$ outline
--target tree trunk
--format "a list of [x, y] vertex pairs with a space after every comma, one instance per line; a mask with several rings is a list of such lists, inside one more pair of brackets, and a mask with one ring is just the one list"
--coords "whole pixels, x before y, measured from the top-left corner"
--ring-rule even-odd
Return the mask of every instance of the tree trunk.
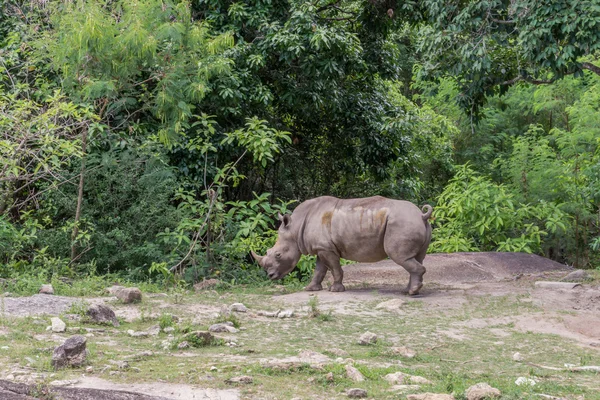
[[79, 223], [81, 214], [81, 210], [83, 195], [84, 180], [85, 166], [86, 150], [88, 130], [84, 129], [82, 133], [82, 155], [81, 164], [79, 185], [78, 190], [78, 194], [74, 226], [72, 234], [71, 261], [72, 263], [76, 258], [76, 240], [79, 230]]

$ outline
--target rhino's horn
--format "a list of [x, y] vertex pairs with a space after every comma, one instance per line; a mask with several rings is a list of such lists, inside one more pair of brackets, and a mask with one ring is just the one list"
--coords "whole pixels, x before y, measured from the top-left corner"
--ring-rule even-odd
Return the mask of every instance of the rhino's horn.
[[253, 251], [251, 251], [251, 254], [252, 256], [262, 268], [263, 264], [262, 261], [264, 257], [265, 256], [260, 256], [258, 255]]

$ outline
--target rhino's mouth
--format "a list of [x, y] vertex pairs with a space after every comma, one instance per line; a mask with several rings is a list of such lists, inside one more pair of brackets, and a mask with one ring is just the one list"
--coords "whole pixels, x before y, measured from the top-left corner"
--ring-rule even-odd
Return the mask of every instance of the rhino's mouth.
[[281, 278], [281, 275], [277, 272], [270, 272], [269, 271], [268, 276], [271, 280], [277, 280]]

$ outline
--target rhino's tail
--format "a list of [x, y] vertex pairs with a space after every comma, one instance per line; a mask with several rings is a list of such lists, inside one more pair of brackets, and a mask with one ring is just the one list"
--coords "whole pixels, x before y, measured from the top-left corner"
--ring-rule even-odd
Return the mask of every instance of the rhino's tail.
[[424, 221], [427, 221], [429, 219], [433, 211], [433, 207], [427, 204], [422, 207], [423, 216], [422, 214], [422, 217]]

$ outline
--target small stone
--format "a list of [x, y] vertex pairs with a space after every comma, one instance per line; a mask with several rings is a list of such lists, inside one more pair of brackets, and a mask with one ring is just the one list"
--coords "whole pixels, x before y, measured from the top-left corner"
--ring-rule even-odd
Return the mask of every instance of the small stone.
[[126, 370], [130, 368], [129, 362], [125, 360], [109, 360], [108, 362], [111, 364], [115, 365], [119, 368], [118, 369]]
[[377, 342], [378, 338], [376, 334], [370, 332], [366, 332], [360, 336], [359, 340], [359, 344], [362, 345], [367, 345], [374, 344]]
[[432, 384], [432, 382], [425, 378], [420, 376], [410, 376], [409, 379], [410, 382], [414, 384], [428, 385]]
[[11, 380], [11, 381], [15, 380], [15, 376], [11, 374], [7, 375], [6, 378], [7, 380]]
[[9, 350], [9, 346], [4, 346], [0, 347], [0, 349], [5, 350]]
[[515, 352], [512, 357], [513, 361], [519, 362], [523, 361], [523, 359], [522, 355], [518, 352]]
[[39, 291], [40, 294], [54, 295], [54, 290], [52, 285], [50, 284], [46, 284], [42, 285]]
[[392, 347], [391, 349], [393, 353], [401, 356], [402, 357], [411, 359], [415, 357], [417, 355], [416, 351], [404, 346], [400, 346], [402, 347]]
[[190, 347], [188, 342], [187, 341], [183, 341], [179, 343], [177, 347], [179, 348], [177, 349], [183, 350], [181, 349], [186, 349]]
[[357, 388], [351, 388], [346, 391], [346, 395], [351, 398], [363, 398], [367, 397], [367, 391], [363, 389]]
[[154, 325], [146, 330], [147, 333], [151, 336], [158, 336], [160, 332], [160, 326], [158, 325]]
[[569, 282], [583, 282], [591, 279], [590, 275], [585, 271], [583, 270], [578, 269], [570, 273], [562, 279], [562, 281]]
[[53, 386], [57, 386], [57, 387], [74, 385], [80, 382], [77, 380], [56, 380], [50, 382], [49, 385]]
[[339, 357], [348, 357], [349, 355], [350, 354], [346, 351], [338, 348], [332, 348], [328, 350], [331, 353]]
[[100, 304], [96, 304], [89, 307], [85, 314], [95, 323], [100, 324], [111, 324], [115, 327], [119, 327], [119, 323], [115, 314], [112, 309], [104, 305]]
[[451, 395], [445, 394], [427, 393], [423, 393], [421, 394], [415, 394], [407, 395], [407, 400], [455, 400], [455, 398]]
[[196, 292], [205, 290], [213, 288], [221, 283], [220, 280], [216, 279], [208, 279], [201, 282], [195, 284], [193, 287]]
[[246, 384], [250, 384], [253, 382], [253, 378], [249, 376], [239, 376], [237, 377], [233, 377], [224, 381], [227, 383], [233, 384], [235, 383]]
[[534, 386], [536, 383], [536, 381], [535, 380], [524, 377], [518, 377], [515, 382], [516, 385], [519, 386], [526, 385], [530, 386]]
[[356, 382], [361, 382], [365, 380], [364, 376], [362, 374], [359, 370], [354, 367], [350, 365], [346, 365], [345, 367], [346, 373], [348, 378]]
[[247, 308], [244, 304], [240, 303], [233, 303], [233, 304], [229, 306], [228, 310], [234, 312], [246, 313], [248, 310]]
[[57, 368], [68, 366], [81, 366], [85, 361], [87, 352], [86, 349], [86, 338], [80, 335], [76, 335], [69, 338], [61, 345], [55, 348], [52, 357], [52, 363], [56, 369]]
[[392, 384], [400, 384], [404, 383], [404, 382], [408, 376], [408, 375], [405, 374], [401, 372], [397, 372], [395, 373], [391, 373], [384, 376], [384, 380]]
[[256, 315], [263, 316], [276, 318], [281, 311], [282, 310], [278, 310], [273, 312], [265, 311], [258, 311]]
[[215, 366], [211, 366], [210, 369], [210, 371], [218, 371], [218, 368]]
[[87, 367], [86, 367], [85, 371], [86, 373], [90, 373], [90, 374], [94, 372], [94, 370], [93, 366], [89, 366]]
[[149, 335], [149, 333], [144, 331], [141, 331], [127, 330], [127, 334], [132, 337], [148, 337]]
[[486, 383], [478, 383], [470, 387], [466, 390], [465, 394], [468, 400], [482, 400], [499, 397], [501, 396], [501, 392], [497, 389], [492, 387]]
[[56, 317], [52, 317], [51, 320], [52, 325], [51, 328], [52, 331], [57, 333], [61, 333], [66, 331], [66, 325], [60, 318]]
[[215, 338], [210, 332], [206, 331], [195, 331], [187, 334], [183, 337], [189, 342], [189, 344], [195, 347], [204, 346], [208, 346], [215, 343]]
[[217, 323], [219, 324], [214, 324], [209, 327], [209, 331], [219, 333], [217, 332], [222, 332], [237, 333], [238, 331], [239, 330], [229, 324], [225, 323]]
[[142, 293], [140, 289], [135, 287], [126, 288], [124, 287], [118, 287], [113, 293], [116, 297], [124, 303], [127, 304], [135, 302], [142, 302]]
[[165, 327], [163, 330], [164, 333], [171, 333], [175, 331], [175, 328], [173, 327]]
[[283, 319], [284, 318], [292, 318], [294, 315], [294, 310], [289, 309], [287, 310], [280, 311], [277, 315], [277, 318]]
[[405, 303], [405, 301], [401, 299], [394, 299], [380, 303], [376, 306], [376, 309], [384, 309], [390, 311], [396, 311], [400, 310]]
[[334, 381], [334, 376], [332, 372], [328, 372], [330, 373], [327, 373], [325, 377], [327, 381], [332, 382]]

